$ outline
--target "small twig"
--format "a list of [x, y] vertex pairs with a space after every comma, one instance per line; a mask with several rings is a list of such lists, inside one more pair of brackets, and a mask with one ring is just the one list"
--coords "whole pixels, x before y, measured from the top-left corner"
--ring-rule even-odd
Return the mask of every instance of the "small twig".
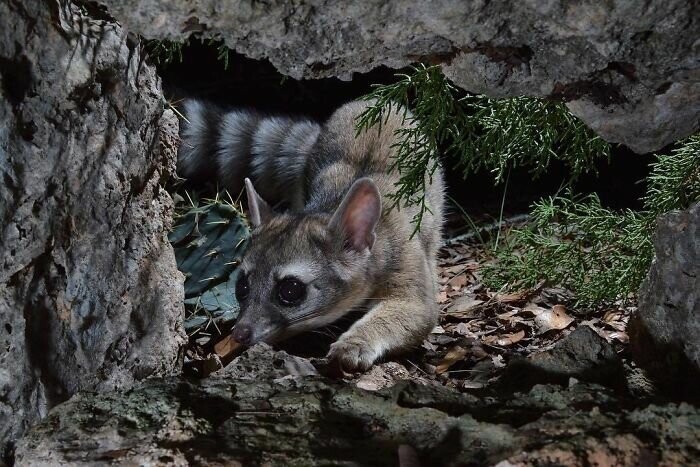
[[415, 368], [426, 376], [429, 377], [431, 376], [421, 368], [414, 363], [410, 360], [409, 359], [405, 359], [407, 362]]

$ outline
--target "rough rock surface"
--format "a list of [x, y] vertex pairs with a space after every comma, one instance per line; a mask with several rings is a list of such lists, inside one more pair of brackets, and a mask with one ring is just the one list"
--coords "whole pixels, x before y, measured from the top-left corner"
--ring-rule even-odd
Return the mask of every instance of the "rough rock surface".
[[529, 357], [515, 360], [507, 367], [504, 383], [511, 386], [526, 387], [549, 382], [565, 384], [572, 378], [584, 381], [594, 382], [620, 388], [625, 386], [623, 365], [613, 346], [588, 326], [579, 326], [570, 334], [556, 343], [552, 349], [534, 354]]
[[658, 219], [655, 235], [655, 246], [656, 258], [645, 280], [640, 287], [638, 313], [631, 321], [629, 328], [631, 348], [637, 361], [644, 365], [655, 378], [658, 385], [679, 395], [700, 400], [697, 384], [700, 379], [700, 202], [687, 210], [669, 212]]
[[446, 73], [456, 84], [469, 91], [494, 96], [528, 95], [564, 99], [572, 110], [605, 139], [626, 144], [639, 153], [655, 150], [694, 132], [700, 125], [700, 13], [696, 0], [676, 0], [644, 2], [629, 0], [570, 2], [565, 0], [485, 1], [438, 0], [429, 2], [372, 0], [359, 2], [339, 0], [266, 1], [186, 0], [98, 0], [132, 31], [150, 38], [181, 41], [193, 32], [223, 39], [230, 48], [254, 58], [266, 58], [283, 73], [296, 78], [337, 76], [348, 80], [354, 72], [365, 72], [382, 64], [396, 69], [417, 61], [442, 64]]
[[65, 2], [26, 0], [20, 2], [1, 0], [0, 9], [0, 273], [0, 451], [30, 425], [79, 390], [110, 390], [128, 387], [147, 376], [167, 374], [178, 367], [180, 348], [184, 342], [181, 322], [183, 294], [182, 279], [166, 236], [171, 216], [171, 199], [161, 186], [174, 168], [177, 121], [172, 112], [164, 112], [160, 83], [153, 69], [142, 62], [138, 45], [130, 42], [119, 25], [86, 17], [83, 10]]
[[[700, 456], [700, 409], [687, 404], [648, 405], [635, 408], [600, 386], [582, 383], [567, 386], [538, 385], [525, 392], [494, 397], [481, 397], [453, 392], [440, 387], [401, 383], [388, 390], [370, 392], [316, 376], [295, 376], [294, 370], [282, 377], [280, 365], [261, 365], [255, 379], [240, 379], [224, 374], [197, 382], [174, 378], [148, 380], [131, 391], [100, 394], [81, 393], [58, 407], [18, 443], [15, 461], [21, 465], [396, 465], [400, 452], [417, 455], [422, 465], [522, 465], [688, 465]], [[258, 348], [251, 354], [239, 357], [243, 369], [255, 364], [260, 357], [265, 362], [286, 359], [267, 348]]]

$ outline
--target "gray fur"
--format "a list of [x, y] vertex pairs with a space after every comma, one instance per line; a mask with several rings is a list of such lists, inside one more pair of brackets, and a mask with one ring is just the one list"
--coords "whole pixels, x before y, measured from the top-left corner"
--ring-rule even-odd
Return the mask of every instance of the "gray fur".
[[217, 127], [222, 116], [217, 107], [194, 100], [187, 100], [184, 104], [183, 112], [188, 117], [181, 130], [182, 141], [178, 155], [178, 173], [185, 177], [204, 177], [212, 175], [219, 171], [216, 162], [212, 163], [211, 156], [219, 138]]
[[236, 182], [242, 174], [248, 173], [248, 166], [254, 134], [259, 123], [261, 117], [253, 112], [245, 110], [239, 110], [226, 113], [222, 118], [220, 124], [218, 138], [215, 144], [216, 160], [218, 167], [220, 180], [229, 188], [233, 186], [238, 187]]
[[244, 109], [222, 112], [214, 105], [189, 98], [183, 105], [184, 120], [181, 131], [182, 143], [179, 151], [178, 171], [183, 177], [210, 180], [215, 178], [222, 188], [228, 189], [235, 197], [242, 189], [244, 176], [250, 175], [256, 182], [256, 186], [265, 199], [275, 204], [282, 202], [299, 204], [300, 199], [285, 195], [299, 192], [300, 187], [289, 191], [289, 184], [302, 179], [307, 155], [319, 135], [320, 125], [307, 119], [296, 119], [288, 117], [267, 117], [253, 110]]
[[[325, 326], [354, 310], [364, 311], [364, 315], [330, 347], [329, 357], [336, 359], [349, 369], [365, 369], [384, 355], [404, 351], [420, 344], [437, 322], [436, 287], [436, 254], [440, 244], [443, 206], [443, 180], [439, 169], [428, 182], [426, 192], [431, 213], [425, 215], [420, 233], [412, 238], [414, 207], [383, 211], [377, 219], [379, 206], [391, 205], [386, 198], [394, 189], [399, 174], [389, 172], [394, 153], [395, 131], [405, 124], [399, 113], [392, 113], [381, 129], [374, 128], [355, 136], [355, 118], [367, 107], [365, 102], [352, 102], [338, 109], [322, 128], [310, 122], [273, 119], [261, 122], [254, 133], [252, 175], [255, 186], [265, 200], [274, 195], [290, 201], [291, 210], [260, 217], [240, 266], [249, 283], [250, 297], [241, 301], [241, 315], [235, 329], [250, 329], [250, 343], [259, 341], [274, 342], [303, 331]], [[276, 296], [281, 279], [292, 275], [306, 285], [306, 296], [298, 306], [284, 306]], [[265, 201], [252, 196], [256, 203]], [[251, 184], [249, 198], [255, 191]]]

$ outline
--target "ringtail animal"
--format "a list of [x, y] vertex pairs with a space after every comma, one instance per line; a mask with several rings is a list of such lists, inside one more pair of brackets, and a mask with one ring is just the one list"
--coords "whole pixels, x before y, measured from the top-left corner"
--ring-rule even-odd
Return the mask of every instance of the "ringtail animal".
[[430, 211], [423, 217], [420, 232], [412, 236], [416, 206], [390, 210], [387, 195], [393, 192], [400, 174], [390, 169], [395, 155], [396, 130], [407, 124], [399, 111], [391, 112], [382, 124], [356, 135], [355, 120], [367, 107], [368, 102], [356, 101], [343, 105], [323, 125], [305, 118], [270, 117], [248, 110], [221, 111], [211, 104], [189, 99], [184, 105], [184, 117], [177, 168], [182, 176], [215, 179], [233, 194], [246, 187], [250, 223], [253, 228], [249, 244], [241, 259], [236, 295], [241, 307], [239, 318], [232, 331], [234, 339], [248, 346], [261, 341], [272, 343], [310, 329], [325, 327], [352, 311], [360, 311], [361, 317], [331, 345], [328, 356], [349, 370], [363, 370], [385, 355], [399, 353], [419, 345], [437, 323], [436, 284], [436, 254], [440, 245], [443, 204], [443, 181], [440, 169], [426, 179], [426, 198]]

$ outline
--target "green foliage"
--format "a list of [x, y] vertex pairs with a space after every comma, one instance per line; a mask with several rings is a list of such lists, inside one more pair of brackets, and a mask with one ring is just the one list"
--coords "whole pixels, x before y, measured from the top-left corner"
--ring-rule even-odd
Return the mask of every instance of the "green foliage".
[[187, 42], [180, 42], [164, 40], [151, 40], [146, 42], [145, 48], [151, 58], [159, 65], [164, 65], [176, 62], [182, 62], [183, 57], [182, 54], [182, 48]]
[[190, 197], [190, 206], [177, 216], [175, 225], [168, 238], [174, 247], [178, 269], [185, 274], [185, 302], [190, 313], [184, 324], [188, 332], [197, 329], [212, 318], [228, 321], [236, 319], [238, 308], [233, 291], [237, 272], [237, 260], [244, 250], [249, 231], [239, 208], [230, 200], [224, 201], [222, 196], [201, 202]]
[[563, 104], [530, 97], [518, 97], [503, 99], [491, 99], [484, 96], [465, 96], [462, 101], [472, 112], [470, 119], [471, 127], [468, 132], [464, 132], [458, 146], [461, 163], [464, 167], [466, 176], [482, 168], [489, 170], [494, 174], [497, 181], [502, 181], [508, 170], [514, 167], [529, 167], [534, 176], [542, 175], [554, 160], [562, 161], [570, 171], [572, 180], [593, 169], [597, 159], [609, 157], [609, 144], [595, 135], [578, 119], [571, 114]]
[[[166, 65], [177, 62], [181, 63], [183, 59], [182, 50], [184, 46], [188, 44], [191, 38], [188, 38], [182, 42], [163, 40], [151, 40], [146, 42], [146, 49], [150, 57], [159, 65]], [[229, 66], [230, 50], [223, 41], [212, 38], [209, 39], [199, 38], [202, 43], [209, 47], [213, 47], [216, 51], [218, 60], [223, 64], [224, 70], [227, 70]]]
[[[442, 74], [438, 67], [420, 67], [414, 69], [414, 73], [401, 75], [402, 80], [391, 85], [379, 86], [365, 98], [375, 102], [357, 119], [357, 133], [377, 125], [381, 126], [392, 112], [399, 112], [408, 125], [398, 130], [399, 141], [396, 145], [396, 156], [391, 170], [398, 170], [401, 176], [395, 192], [389, 196], [394, 202], [392, 207], [417, 205], [419, 210], [414, 220], [417, 229], [424, 214], [429, 208], [425, 201], [425, 186], [439, 165], [439, 149], [455, 139], [462, 127], [461, 114], [455, 88]], [[410, 102], [416, 103], [411, 114], [407, 112]]]
[[685, 207], [700, 199], [700, 133], [688, 138], [668, 155], [664, 156], [658, 156], [656, 162], [652, 164], [652, 172], [648, 179], [647, 195], [644, 200], [646, 210], [658, 214]]
[[224, 70], [228, 70], [229, 64], [230, 49], [226, 45], [223, 41], [210, 40], [210, 45], [215, 45], [217, 52], [217, 59], [223, 64]]
[[499, 288], [507, 284], [529, 287], [544, 279], [551, 283], [563, 285], [576, 293], [578, 306], [591, 307], [600, 302], [607, 303], [623, 299], [636, 292], [647, 272], [653, 257], [652, 235], [657, 215], [673, 209], [682, 209], [700, 200], [700, 135], [695, 135], [685, 141], [669, 155], [656, 157], [649, 178], [644, 210], [637, 212], [630, 210], [619, 212], [604, 208], [595, 194], [579, 199], [570, 192], [561, 197], [553, 197], [534, 204], [531, 214], [531, 224], [526, 228], [512, 230], [507, 237], [506, 245], [497, 251], [495, 261], [485, 269], [484, 276], [488, 285]]
[[634, 292], [647, 271], [653, 252], [645, 216], [633, 211], [615, 212], [602, 207], [597, 196], [591, 195], [584, 198], [576, 198], [570, 193], [563, 197], [554, 197], [534, 203], [531, 213], [531, 224], [526, 228], [513, 230], [506, 235], [505, 245], [497, 250], [495, 261], [486, 267], [484, 274], [485, 281], [490, 287], [500, 288], [507, 284], [518, 287], [531, 287], [543, 278], [554, 284], [559, 284], [576, 292], [578, 304], [584, 306], [603, 301], [626, 297], [630, 293]]
[[[414, 221], [418, 229], [423, 215], [429, 208], [425, 202], [425, 186], [438, 166], [438, 154], [453, 158], [466, 176], [485, 169], [492, 173], [496, 183], [503, 182], [512, 167], [529, 167], [534, 177], [543, 174], [554, 160], [561, 162], [570, 170], [570, 181], [594, 169], [597, 160], [610, 157], [610, 146], [591, 132], [561, 104], [528, 97], [497, 99], [463, 93], [445, 78], [439, 67], [418, 65], [394, 84], [378, 86], [365, 98], [372, 103], [357, 121], [357, 132], [383, 123], [390, 113], [398, 111], [408, 125], [400, 130], [393, 167], [401, 175], [392, 198], [395, 206], [419, 206]], [[648, 180], [648, 189], [643, 210], [618, 212], [603, 207], [596, 195], [581, 197], [570, 192], [540, 201], [533, 206], [530, 226], [510, 232], [503, 246], [497, 250], [495, 261], [487, 267], [484, 276], [489, 285], [499, 288], [505, 285], [533, 286], [542, 279], [565, 286], [576, 292], [578, 305], [585, 306], [622, 299], [635, 293], [653, 258], [652, 232], [657, 215], [672, 209], [683, 208], [700, 199], [700, 134], [685, 141], [669, 155], [657, 157]]]
[[408, 125], [399, 130], [399, 141], [396, 145], [396, 157], [392, 168], [399, 171], [400, 179], [392, 196], [394, 206], [413, 205], [420, 207], [414, 221], [418, 228], [423, 215], [430, 208], [425, 203], [425, 185], [439, 165], [438, 156], [443, 154], [452, 158], [463, 169], [465, 177], [480, 169], [486, 169], [492, 172], [496, 181], [501, 182], [509, 169], [516, 166], [529, 166], [535, 176], [543, 173], [553, 160], [559, 160], [570, 168], [572, 179], [593, 168], [595, 159], [609, 156], [609, 145], [593, 134], [561, 104], [528, 97], [494, 99], [479, 95], [466, 95], [453, 85], [442, 73], [440, 67], [419, 65], [407, 74], [396, 75], [402, 79], [393, 84], [378, 86], [364, 98], [372, 103], [357, 121], [357, 133], [375, 125], [381, 125], [392, 111], [399, 111]]

